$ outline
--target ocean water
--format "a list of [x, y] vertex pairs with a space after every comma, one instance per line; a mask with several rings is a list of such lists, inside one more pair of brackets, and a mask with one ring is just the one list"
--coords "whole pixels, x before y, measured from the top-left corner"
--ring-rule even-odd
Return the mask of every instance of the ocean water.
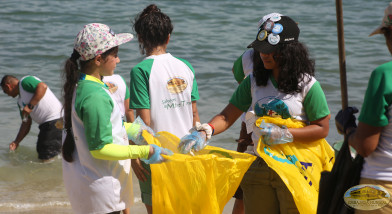
[[[35, 75], [43, 80], [60, 98], [62, 82], [61, 69], [65, 60], [71, 55], [73, 42], [78, 31], [87, 23], [98, 22], [108, 24], [116, 33], [125, 32], [134, 33], [132, 29], [132, 19], [150, 3], [155, 3], [172, 19], [174, 30], [167, 50], [172, 54], [186, 59], [195, 67], [200, 96], [198, 107], [201, 121], [205, 123], [226, 106], [237, 85], [231, 71], [233, 61], [246, 50], [246, 46], [255, 39], [257, 31], [257, 22], [262, 16], [271, 12], [277, 12], [289, 16], [298, 22], [301, 31], [300, 41], [306, 44], [312, 56], [316, 61], [316, 77], [323, 87], [332, 116], [330, 123], [330, 132], [327, 140], [331, 144], [343, 138], [335, 131], [334, 118], [341, 106], [335, 0], [259, 1], [251, 0], [233, 1], [174, 0], [166, 1], [119, 1], [87, 0], [83, 1], [15, 0], [2, 0], [0, 4], [0, 78], [6, 74], [10, 74], [20, 77], [27, 75]], [[42, 164], [38, 162], [35, 146], [38, 130], [37, 124], [33, 124], [30, 132], [22, 142], [18, 150], [12, 153], [8, 152], [8, 146], [15, 138], [21, 122], [17, 109], [16, 100], [2, 94], [0, 100], [0, 213], [72, 213], [62, 182], [61, 159], [47, 164]], [[391, 59], [382, 35], [368, 37], [369, 33], [380, 24], [387, 1], [348, 0], [343, 2], [344, 25], [349, 104], [360, 108], [371, 71], [377, 66]], [[123, 76], [128, 83], [130, 69], [143, 59], [135, 40], [120, 47], [119, 56], [121, 60], [115, 72]], [[232, 127], [225, 132], [213, 138], [212, 145], [235, 150], [241, 122], [237, 121]], [[134, 177], [135, 205], [132, 209], [132, 213], [145, 213], [140, 197], [136, 177]], [[224, 213], [231, 213], [231, 203], [225, 207]]]

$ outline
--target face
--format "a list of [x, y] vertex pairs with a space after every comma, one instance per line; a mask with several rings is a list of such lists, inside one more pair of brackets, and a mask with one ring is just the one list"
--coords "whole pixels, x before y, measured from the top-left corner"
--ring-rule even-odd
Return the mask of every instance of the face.
[[116, 67], [116, 64], [120, 62], [120, 60], [117, 54], [117, 53], [115, 54], [111, 54], [106, 57], [103, 63], [101, 72], [100, 73], [101, 76], [110, 76], [114, 74], [114, 71]]
[[260, 57], [263, 62], [265, 68], [271, 70], [273, 70], [277, 68], [278, 67], [277, 63], [274, 58], [274, 53], [265, 54], [260, 52]]
[[2, 88], [3, 92], [9, 96], [13, 97], [14, 98], [18, 95], [17, 91], [15, 89], [12, 84], [5, 84]]

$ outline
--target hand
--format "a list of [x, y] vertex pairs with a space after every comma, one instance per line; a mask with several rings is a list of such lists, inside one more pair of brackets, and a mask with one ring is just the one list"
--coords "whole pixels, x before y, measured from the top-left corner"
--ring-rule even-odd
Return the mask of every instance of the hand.
[[339, 111], [335, 118], [335, 122], [336, 126], [337, 129], [340, 134], [346, 134], [346, 130], [349, 128], [356, 128], [357, 126], [355, 120], [356, 122], [356, 118], [353, 114], [358, 113], [358, 109], [355, 107], [347, 107], [346, 109], [342, 110]]
[[150, 148], [150, 150], [149, 159], [145, 160], [146, 159], [142, 159], [146, 164], [150, 164], [161, 163], [165, 161], [165, 160], [161, 155], [161, 154], [165, 155], [169, 155], [169, 156], [173, 155], [173, 152], [171, 150], [164, 148], [158, 146], [153, 144], [150, 144], [150, 147], [152, 147], [152, 152]]
[[145, 130], [154, 136], [155, 136], [155, 132], [148, 126], [146, 125], [140, 117], [137, 117], [133, 123], [125, 123], [126, 130], [128, 137], [128, 139], [134, 142], [135, 144], [140, 145], [147, 145], [147, 143], [143, 137], [142, 134], [143, 130]]
[[19, 144], [20, 143], [16, 143], [14, 140], [13, 142], [9, 144], [9, 149], [10, 151], [14, 151], [18, 148]]
[[282, 127], [282, 128], [274, 124], [270, 123], [265, 123], [263, 119], [259, 127], [259, 131], [257, 131], [256, 136], [259, 135], [263, 136], [263, 142], [268, 145], [280, 144], [284, 144], [289, 142], [293, 142], [293, 137], [292, 135], [286, 127]]
[[210, 140], [212, 135], [213, 135], [214, 130], [213, 129], [211, 125], [207, 123], [205, 123], [201, 124], [200, 122], [196, 122], [194, 127], [189, 130], [190, 133], [193, 133], [195, 131], [203, 131], [207, 134], [206, 135], [207, 140]]
[[181, 138], [178, 148], [179, 148], [180, 153], [185, 154], [189, 153], [191, 150], [198, 151], [202, 150], [209, 142], [210, 141], [205, 138], [207, 138], [205, 133], [204, 132], [194, 131], [190, 134], [186, 135], [185, 136]]
[[142, 166], [140, 159], [131, 159], [131, 165], [134, 172], [136, 176], [139, 180], [144, 182], [147, 181], [146, 175], [147, 175], [151, 174]]

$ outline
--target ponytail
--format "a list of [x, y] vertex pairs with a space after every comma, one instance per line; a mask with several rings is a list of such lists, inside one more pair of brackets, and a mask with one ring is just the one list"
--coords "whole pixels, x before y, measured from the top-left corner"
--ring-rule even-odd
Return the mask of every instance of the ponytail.
[[72, 54], [70, 58], [65, 62], [64, 68], [63, 77], [65, 81], [63, 88], [63, 97], [64, 105], [63, 103], [64, 113], [64, 126], [66, 133], [66, 137], [63, 144], [62, 151], [63, 158], [68, 162], [73, 162], [73, 157], [72, 155], [75, 149], [75, 142], [73, 137], [72, 128], [72, 99], [73, 95], [77, 82], [79, 78], [78, 64], [77, 62], [81, 55], [74, 49]]

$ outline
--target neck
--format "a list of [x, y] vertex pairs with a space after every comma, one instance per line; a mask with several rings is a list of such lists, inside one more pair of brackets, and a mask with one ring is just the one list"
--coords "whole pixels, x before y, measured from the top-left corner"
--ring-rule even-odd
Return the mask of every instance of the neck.
[[162, 45], [160, 46], [159, 46], [155, 48], [148, 54], [147, 54], [148, 56], [153, 55], [158, 55], [165, 54], [166, 52], [166, 45]]

